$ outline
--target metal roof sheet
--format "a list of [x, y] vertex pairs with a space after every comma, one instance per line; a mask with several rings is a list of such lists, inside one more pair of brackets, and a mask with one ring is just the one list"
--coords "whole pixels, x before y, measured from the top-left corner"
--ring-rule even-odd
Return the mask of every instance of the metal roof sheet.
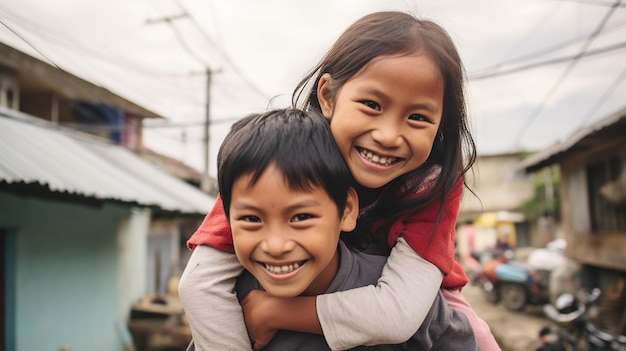
[[142, 206], [155, 206], [166, 211], [194, 214], [206, 214], [215, 202], [214, 198], [183, 181], [156, 168], [125, 148], [92, 136], [54, 125], [46, 121], [12, 110], [0, 107], [0, 183], [15, 184], [36, 184], [47, 186], [51, 192], [72, 194], [105, 201], [110, 200], [136, 204]]
[[[528, 172], [532, 172], [558, 162], [562, 156], [575, 151], [577, 146], [584, 147], [583, 142], [595, 139], [603, 140], [612, 136], [622, 138], [626, 133], [626, 108], [622, 108], [616, 112], [584, 128], [578, 130], [565, 140], [557, 143], [530, 156], [520, 163], [516, 168]], [[617, 135], [611, 134], [610, 129], [614, 129]]]

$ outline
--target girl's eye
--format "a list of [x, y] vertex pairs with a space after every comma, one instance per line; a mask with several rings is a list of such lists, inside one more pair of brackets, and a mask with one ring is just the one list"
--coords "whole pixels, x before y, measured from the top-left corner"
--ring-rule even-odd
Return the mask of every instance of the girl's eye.
[[369, 100], [365, 100], [361, 102], [366, 106], [372, 109], [374, 109], [380, 111], [380, 105], [377, 103], [373, 101]]
[[409, 116], [409, 119], [415, 121], [428, 121], [428, 118], [425, 116], [421, 114], [413, 114]]
[[293, 217], [292, 218], [292, 222], [298, 222], [306, 220], [311, 218], [314, 216], [307, 214], [298, 214]]

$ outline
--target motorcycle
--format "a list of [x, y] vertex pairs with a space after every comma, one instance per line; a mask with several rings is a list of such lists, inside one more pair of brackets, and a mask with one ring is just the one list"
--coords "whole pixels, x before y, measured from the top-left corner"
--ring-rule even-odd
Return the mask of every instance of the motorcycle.
[[546, 304], [543, 308], [545, 314], [556, 327], [555, 329], [545, 325], [539, 332], [540, 343], [534, 351], [626, 351], [626, 336], [613, 334], [599, 329], [591, 322], [590, 317], [593, 315], [601, 294], [601, 290], [596, 288], [589, 294], [578, 300], [571, 294], [563, 294], [557, 298], [554, 305]]
[[510, 249], [502, 252], [496, 252], [492, 254], [483, 254], [478, 259], [480, 263], [479, 269], [471, 274], [471, 280], [481, 286], [486, 300], [492, 303], [500, 303], [506, 308], [513, 311], [521, 311], [528, 305], [541, 305], [549, 302], [549, 272], [535, 270], [525, 263], [513, 260], [513, 253]]

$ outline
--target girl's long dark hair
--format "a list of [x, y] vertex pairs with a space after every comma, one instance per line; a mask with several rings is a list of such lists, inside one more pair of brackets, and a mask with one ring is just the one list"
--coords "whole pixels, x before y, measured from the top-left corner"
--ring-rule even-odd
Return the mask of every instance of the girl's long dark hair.
[[[332, 77], [330, 90], [335, 98], [343, 85], [373, 59], [382, 56], [400, 56], [419, 52], [430, 56], [437, 65], [444, 84], [443, 110], [441, 123], [430, 155], [426, 162], [417, 169], [394, 180], [385, 186], [375, 206], [358, 220], [357, 233], [367, 235], [372, 224], [384, 218], [387, 226], [375, 233], [373, 239], [385, 240], [389, 226], [399, 217], [406, 213], [423, 207], [434, 201], [440, 200], [439, 218], [442, 214], [443, 205], [456, 181], [470, 169], [476, 158], [476, 150], [474, 141], [469, 130], [464, 92], [465, 75], [461, 60], [455, 46], [447, 32], [439, 25], [431, 21], [418, 19], [407, 13], [390, 11], [373, 13], [362, 18], [349, 27], [338, 39], [321, 61], [298, 85], [292, 96], [293, 105], [322, 112], [316, 93], [320, 77], [327, 72]], [[422, 180], [438, 168], [442, 171], [430, 187], [415, 197]]]

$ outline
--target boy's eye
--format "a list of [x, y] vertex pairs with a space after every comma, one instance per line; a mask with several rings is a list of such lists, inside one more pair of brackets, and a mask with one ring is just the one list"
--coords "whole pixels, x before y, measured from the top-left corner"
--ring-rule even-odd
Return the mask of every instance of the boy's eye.
[[377, 103], [373, 101], [369, 100], [365, 100], [361, 102], [366, 106], [372, 109], [378, 110], [379, 112], [380, 108], [380, 105]]
[[292, 222], [298, 222], [306, 220], [311, 218], [314, 216], [307, 214], [298, 214], [293, 217], [292, 218]]
[[241, 221], [253, 223], [257, 223], [261, 222], [261, 221], [259, 217], [250, 215], [251, 216], [242, 216], [239, 220]]

